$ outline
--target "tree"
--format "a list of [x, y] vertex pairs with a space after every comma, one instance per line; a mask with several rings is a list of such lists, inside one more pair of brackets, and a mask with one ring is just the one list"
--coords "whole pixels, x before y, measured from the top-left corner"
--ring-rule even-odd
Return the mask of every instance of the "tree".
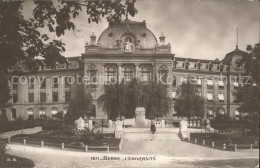
[[244, 56], [238, 64], [238, 66], [244, 66], [245, 71], [245, 75], [247, 75], [251, 76], [252, 80], [252, 82], [257, 83], [255, 84], [259, 85], [260, 79], [260, 47], [260, 43], [258, 43], [254, 46], [248, 45], [247, 47], [248, 55]]
[[74, 92], [75, 92], [75, 96], [71, 96], [68, 107], [68, 111], [65, 116], [65, 121], [68, 123], [72, 123], [77, 119], [80, 117], [84, 117], [85, 115], [89, 117], [91, 116], [91, 109], [92, 101], [92, 97], [90, 93], [84, 84], [78, 84], [77, 86], [69, 91]]
[[[124, 1], [120, 0], [92, 1], [93, 0], [75, 1], [69, 1], [65, 0], [57, 1], [50, 1], [52, 0], [42, 1], [35, 0], [31, 2], [27, 1], [26, 3], [34, 3], [35, 6], [32, 12], [33, 14], [32, 18], [26, 19], [23, 14], [24, 13], [23, 8], [25, 1], [0, 1], [0, 18], [1, 22], [0, 27], [0, 51], [1, 55], [0, 60], [0, 71], [6, 71], [9, 67], [14, 66], [18, 63], [23, 63], [31, 70], [37, 71], [39, 66], [40, 65], [45, 64], [51, 67], [55, 66], [56, 62], [64, 63], [65, 59], [62, 54], [65, 50], [64, 46], [65, 44], [58, 40], [51, 40], [47, 34], [41, 34], [40, 29], [47, 27], [50, 33], [55, 33], [59, 37], [65, 34], [66, 31], [75, 30], [76, 27], [74, 23], [80, 13], [84, 11], [88, 14], [88, 22], [100, 23], [102, 17], [106, 17], [108, 22], [119, 22], [123, 15], [127, 15], [129, 14], [134, 17], [137, 12], [134, 6], [135, 0], [128, 0]], [[43, 58], [43, 62], [37, 58], [40, 56]]]
[[240, 87], [236, 92], [233, 92], [233, 96], [235, 97], [234, 103], [240, 104], [239, 105], [239, 109], [238, 107], [239, 112], [244, 113], [248, 113], [252, 114], [254, 113], [258, 113], [259, 109], [259, 103], [260, 91], [258, 87], [256, 86], [251, 86], [245, 85], [244, 87]]
[[11, 103], [7, 102], [13, 97], [10, 94], [10, 89], [8, 85], [8, 80], [6, 76], [4, 76], [4, 74], [0, 72], [0, 89], [1, 87], [0, 92], [0, 109], [2, 108], [6, 108], [11, 106]]
[[142, 98], [144, 103], [144, 106], [146, 110], [146, 115], [148, 118], [152, 118], [156, 117], [158, 121], [158, 117], [161, 117], [168, 114], [169, 112], [169, 98], [165, 95], [167, 95], [167, 90], [166, 86], [161, 83], [157, 83], [156, 81], [152, 81], [146, 84], [143, 84], [144, 93], [143, 95], [144, 97]]
[[246, 124], [243, 125], [250, 127], [248, 128], [252, 130], [252, 131], [258, 134], [259, 120], [258, 122], [259, 116], [259, 110], [260, 102], [259, 104], [260, 93], [260, 89], [259, 85], [260, 79], [259, 75], [260, 67], [260, 43], [258, 43], [254, 46], [248, 45], [247, 47], [248, 55], [245, 55], [242, 59], [238, 64], [238, 66], [244, 66], [245, 74], [250, 76], [252, 85], [250, 84], [246, 84], [242, 86], [244, 87], [239, 87], [237, 91], [233, 92], [233, 95], [235, 99], [234, 102], [238, 104], [239, 106], [238, 111], [239, 109], [240, 114], [243, 113], [248, 115], [243, 119]]
[[127, 118], [133, 118], [135, 115], [135, 111], [136, 107], [144, 107], [146, 110], [146, 115], [148, 118], [161, 117], [169, 112], [169, 104], [168, 99], [166, 95], [167, 91], [166, 87], [161, 84], [157, 84], [155, 81], [146, 83], [144, 83], [135, 78], [130, 82], [125, 85], [123, 80], [120, 84], [112, 84], [104, 86], [105, 90], [104, 94], [98, 98], [98, 105], [102, 107], [104, 111], [108, 114], [108, 117], [114, 120], [119, 116], [123, 115]]
[[[4, 76], [4, 74], [0, 72], [0, 89], [1, 87], [0, 92], [0, 110], [10, 107], [12, 104], [8, 102], [12, 97], [10, 94], [10, 89], [8, 85], [8, 80], [6, 76]], [[6, 114], [2, 113], [1, 112], [0, 119], [1, 120], [7, 121], [7, 117]]]
[[122, 95], [122, 99], [119, 99], [118, 92], [120, 90], [122, 90], [118, 88], [122, 86], [123, 85], [119, 85], [118, 83], [114, 84], [106, 85], [104, 87], [104, 94], [101, 95], [98, 99], [98, 106], [102, 107], [103, 111], [107, 113], [108, 117], [109, 118], [115, 120], [117, 120], [116, 119], [120, 113], [120, 110], [123, 105], [122, 105], [124, 100], [125, 100], [123, 96]]
[[193, 116], [202, 117], [204, 114], [204, 101], [203, 97], [197, 95], [198, 90], [197, 92], [196, 86], [188, 81], [183, 83], [182, 83], [177, 90], [178, 99], [176, 100], [174, 108], [178, 115], [188, 117], [189, 120], [190, 118], [191, 117], [195, 117]]

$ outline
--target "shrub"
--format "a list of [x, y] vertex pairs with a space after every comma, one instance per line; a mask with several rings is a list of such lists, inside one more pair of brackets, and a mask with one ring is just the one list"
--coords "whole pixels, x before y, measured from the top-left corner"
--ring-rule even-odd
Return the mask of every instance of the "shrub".
[[7, 143], [6, 142], [0, 141], [0, 162], [4, 161], [4, 156], [5, 154], [8, 150], [7, 145], [6, 147]]
[[43, 130], [60, 130], [62, 122], [57, 120], [44, 120], [39, 124], [41, 125]]
[[63, 135], [67, 136], [68, 137], [74, 136], [75, 134], [75, 126], [71, 125], [64, 125], [61, 127], [60, 128], [59, 132]]
[[37, 122], [34, 120], [25, 120], [25, 121], [21, 119], [18, 119], [14, 121], [1, 121], [0, 124], [0, 133], [3, 132], [13, 131], [18, 130], [29, 128], [33, 128], [33, 127], [37, 126]]

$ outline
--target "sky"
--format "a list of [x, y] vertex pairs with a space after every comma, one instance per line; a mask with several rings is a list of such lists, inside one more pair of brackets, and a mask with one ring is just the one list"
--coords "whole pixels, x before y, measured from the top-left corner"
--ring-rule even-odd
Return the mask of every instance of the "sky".
[[[182, 57], [202, 59], [223, 59], [225, 55], [235, 49], [237, 38], [237, 26], [238, 28], [238, 48], [245, 51], [248, 44], [254, 45], [255, 43], [259, 42], [259, 22], [260, 6], [259, 1], [255, 0], [195, 0], [136, 0], [136, 6], [138, 13], [134, 18], [129, 17], [130, 20], [137, 21], [141, 21], [145, 20], [147, 26], [155, 35], [158, 39], [162, 31], [166, 37], [166, 42], [171, 43], [172, 49], [172, 53], [178, 57]], [[80, 56], [84, 51], [85, 42], [90, 42], [90, 35], [93, 31], [98, 38], [101, 33], [108, 25], [107, 21], [104, 18], [100, 24], [93, 23], [89, 24], [87, 21], [87, 13], [82, 13], [74, 21], [76, 27], [76, 31], [66, 31], [65, 35], [60, 38], [66, 45], [66, 51], [62, 54], [67, 57]], [[32, 15], [33, 5], [27, 1], [24, 5], [24, 13], [28, 18]], [[49, 36], [58, 39], [53, 33]], [[48, 32], [45, 29], [41, 32]]]

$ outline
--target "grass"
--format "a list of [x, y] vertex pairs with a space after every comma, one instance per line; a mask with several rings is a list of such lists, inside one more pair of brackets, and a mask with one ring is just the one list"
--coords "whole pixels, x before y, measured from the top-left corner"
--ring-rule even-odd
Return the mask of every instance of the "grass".
[[210, 133], [192, 133], [191, 132], [190, 137], [191, 142], [195, 142], [195, 139], [197, 139], [197, 143], [200, 144], [204, 143], [203, 142], [204, 139], [205, 141], [205, 146], [212, 146], [212, 142], [214, 142], [215, 147], [223, 148], [223, 146], [224, 142], [227, 146], [227, 148], [233, 144], [237, 144], [239, 148], [239, 145], [242, 145], [240, 146], [246, 145], [250, 146], [250, 144], [256, 145], [257, 146], [259, 142], [259, 138], [256, 136], [244, 136], [237, 138], [233, 138], [233, 139], [226, 137], [228, 136], [218, 134]]
[[66, 137], [62, 137], [58, 135], [53, 134], [53, 132], [51, 131], [41, 131], [41, 132], [34, 134], [27, 135], [23, 134], [16, 135], [11, 138], [11, 143], [13, 138], [14, 141], [16, 139], [14, 138], [19, 138], [21, 141], [21, 143], [23, 139], [26, 139], [27, 143], [34, 142], [35, 142], [40, 145], [41, 141], [44, 141], [44, 143], [48, 143], [59, 144], [64, 143], [65, 145], [68, 144], [76, 142], [82, 142], [86, 145], [91, 146], [101, 146], [108, 145], [112, 147], [118, 147], [120, 142], [120, 139], [115, 139], [113, 133], [107, 134], [102, 134], [102, 138], [100, 133], [99, 137], [98, 135], [94, 140], [85, 139], [83, 138], [79, 138], [76, 136]]

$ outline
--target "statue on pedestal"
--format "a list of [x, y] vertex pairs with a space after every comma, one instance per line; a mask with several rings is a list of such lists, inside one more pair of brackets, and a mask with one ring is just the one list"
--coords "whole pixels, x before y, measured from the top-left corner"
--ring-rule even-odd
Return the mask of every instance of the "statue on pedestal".
[[132, 44], [127, 37], [125, 44], [125, 52], [132, 52]]

